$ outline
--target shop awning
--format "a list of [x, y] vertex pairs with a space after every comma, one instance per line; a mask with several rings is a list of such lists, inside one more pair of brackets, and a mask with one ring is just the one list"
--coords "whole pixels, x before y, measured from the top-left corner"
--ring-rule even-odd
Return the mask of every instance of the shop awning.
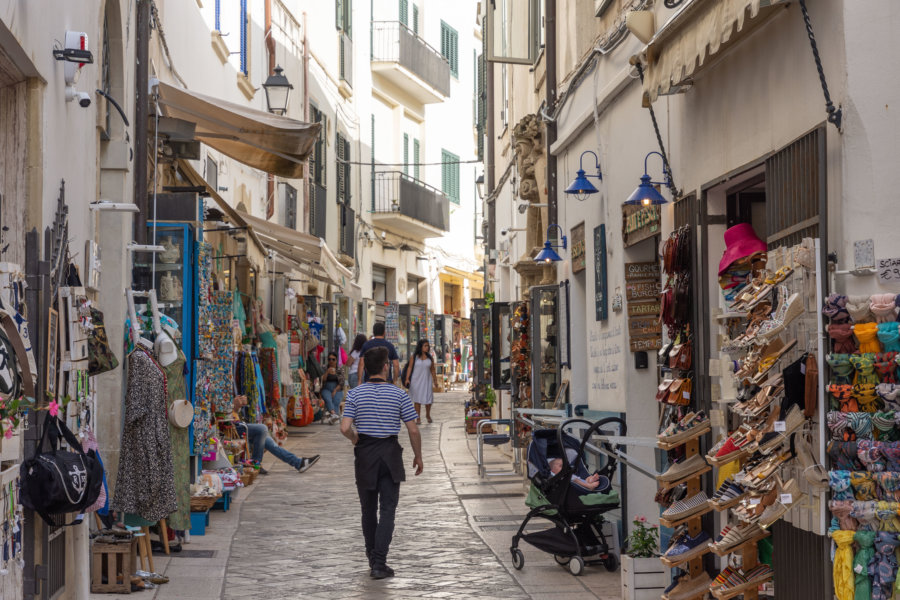
[[259, 237], [264, 245], [277, 253], [282, 257], [293, 262], [297, 271], [320, 281], [344, 288], [350, 283], [353, 274], [338, 261], [322, 239], [278, 224], [243, 213], [240, 213]]
[[762, 6], [764, 14], [770, 14], [773, 4], [778, 4], [780, 0], [693, 0], [661, 27], [646, 48], [647, 64], [644, 86], [645, 96], [651, 103], [697, 73], [724, 46], [743, 36], [762, 22], [759, 18]]
[[256, 250], [252, 255], [249, 243], [247, 259], [258, 267], [263, 264], [263, 258], [266, 254], [266, 248], [261, 240], [249, 225], [243, 214], [238, 212], [221, 197], [192, 166], [189, 161], [182, 159], [177, 159], [178, 169], [192, 185], [206, 188], [207, 193], [226, 216], [229, 222], [238, 227], [246, 228], [248, 236], [253, 242]]
[[218, 99], [160, 82], [158, 86], [159, 101], [165, 115], [193, 122], [196, 126], [195, 137], [204, 143], [232, 158], [252, 167], [281, 177], [298, 179], [304, 177], [304, 166], [319, 133], [320, 125], [316, 123], [307, 123]]

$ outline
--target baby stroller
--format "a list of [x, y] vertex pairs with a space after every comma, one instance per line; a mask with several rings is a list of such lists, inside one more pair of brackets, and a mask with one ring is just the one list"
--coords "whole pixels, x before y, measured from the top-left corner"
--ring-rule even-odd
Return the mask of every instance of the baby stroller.
[[[584, 419], [570, 419], [561, 424], [558, 429], [535, 430], [527, 453], [528, 471], [531, 487], [526, 503], [532, 508], [513, 537], [510, 549], [514, 568], [521, 570], [524, 565], [524, 556], [518, 546], [521, 539], [542, 551], [553, 554], [557, 564], [567, 565], [570, 572], [577, 576], [583, 572], [585, 564], [603, 564], [610, 573], [618, 568], [618, 556], [609, 552], [609, 546], [603, 533], [604, 513], [620, 507], [618, 493], [611, 488], [610, 481], [616, 470], [617, 461], [610, 457], [599, 471], [600, 481], [596, 489], [589, 493], [572, 481], [572, 475], [584, 479], [589, 476], [585, 461], [585, 447], [595, 433], [600, 433], [603, 426], [614, 424], [619, 426], [619, 435], [626, 435], [626, 425], [622, 419], [610, 417], [592, 424]], [[526, 526], [535, 516], [548, 520], [555, 526], [537, 532], [525, 533]], [[583, 423], [589, 426], [580, 440], [564, 432], [565, 428], [574, 423]], [[556, 475], [551, 472], [549, 461], [557, 458], [562, 459], [562, 467]], [[609, 444], [601, 444], [607, 449], [613, 451]]]

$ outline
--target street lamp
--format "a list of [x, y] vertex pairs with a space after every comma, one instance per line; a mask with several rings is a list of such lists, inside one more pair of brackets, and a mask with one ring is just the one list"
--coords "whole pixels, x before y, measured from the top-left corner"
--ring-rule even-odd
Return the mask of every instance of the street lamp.
[[[559, 262], [563, 260], [553, 248], [567, 249], [567, 239], [563, 232], [562, 228], [556, 224], [551, 224], [547, 229], [545, 242], [543, 248], [534, 259], [535, 262], [543, 262], [547, 264], [554, 262]], [[550, 231], [555, 227], [559, 229], [561, 244], [553, 244], [550, 240]]]
[[[579, 165], [579, 169], [576, 174], [576, 177], [570, 185], [565, 191], [565, 193], [575, 195], [576, 199], [580, 201], [584, 201], [588, 195], [598, 193], [598, 189], [588, 180], [588, 177], [594, 177], [602, 181], [602, 175], [598, 157], [593, 151], [587, 150], [581, 154]], [[595, 160], [596, 175], [586, 175], [583, 166], [583, 158], [585, 154], [592, 154]]]
[[477, 177], [475, 181], [476, 185], [477, 193], [480, 200], [484, 200], [484, 174], [482, 173]]
[[276, 66], [273, 73], [267, 79], [263, 85], [265, 91], [268, 111], [274, 114], [280, 115], [284, 115], [287, 111], [290, 94], [293, 87], [288, 80], [283, 74], [283, 70], [280, 66]]
[[[654, 186], [661, 185], [672, 186], [670, 170], [666, 161], [662, 154], [655, 151], [646, 154], [644, 175], [640, 177], [641, 183], [623, 204], [628, 205], [638, 205], [642, 206], [659, 205], [667, 203], [667, 201]], [[659, 156], [663, 162], [663, 173], [665, 180], [664, 182], [653, 182], [647, 172], [647, 162], [650, 156], [655, 154]]]

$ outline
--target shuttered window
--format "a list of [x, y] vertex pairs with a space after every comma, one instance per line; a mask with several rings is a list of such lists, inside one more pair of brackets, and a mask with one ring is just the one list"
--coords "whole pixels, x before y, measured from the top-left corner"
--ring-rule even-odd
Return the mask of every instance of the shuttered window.
[[297, 221], [297, 189], [287, 183], [281, 183], [280, 188], [282, 204], [281, 208], [282, 218], [282, 224], [291, 229], [296, 229]]
[[409, 176], [409, 138], [408, 134], [404, 133], [403, 136], [403, 163], [404, 165], [403, 170], [405, 175]]
[[247, 76], [249, 71], [248, 60], [248, 25], [247, 0], [240, 0], [240, 33], [239, 37], [240, 45], [240, 72]]
[[352, 37], [352, 0], [336, 0], [335, 6], [336, 14], [336, 29], [345, 33], [348, 37]]
[[408, 17], [409, 19], [408, 10], [408, 0], [399, 0], [399, 19], [401, 23], [405, 26], [409, 27]]
[[419, 35], [419, 9], [417, 4], [413, 4], [412, 9], [412, 29], [415, 35]]
[[335, 143], [337, 158], [336, 164], [337, 180], [337, 202], [342, 203], [348, 203], [350, 199], [350, 187], [351, 183], [350, 176], [350, 166], [349, 161], [351, 160], [350, 143], [342, 134], [336, 133], [336, 143]]
[[453, 203], [460, 204], [460, 196], [459, 157], [456, 155], [445, 150], [442, 150], [442, 190], [449, 198]]
[[326, 187], [326, 146], [325, 141], [326, 119], [324, 113], [316, 108], [315, 106], [311, 106], [311, 120], [321, 125], [320, 131], [312, 152], [310, 158], [309, 170], [312, 181], [323, 188]]
[[441, 21], [441, 54], [448, 60], [452, 76], [458, 77], [458, 34], [456, 30], [443, 21]]
[[345, 254], [351, 257], [355, 257], [355, 211], [350, 206], [345, 204], [341, 208], [340, 251]]
[[420, 179], [420, 143], [418, 139], [413, 139], [413, 166], [414, 178], [418, 180]]

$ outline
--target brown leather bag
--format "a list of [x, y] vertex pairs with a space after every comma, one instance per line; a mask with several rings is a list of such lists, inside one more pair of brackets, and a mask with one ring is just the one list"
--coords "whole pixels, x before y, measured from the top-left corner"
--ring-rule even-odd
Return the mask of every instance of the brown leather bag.
[[656, 396], [657, 401], [665, 403], [667, 400], [668, 395], [670, 386], [676, 381], [675, 379], [667, 378], [658, 386], [658, 390]]
[[690, 404], [692, 388], [692, 381], [688, 378], [676, 379], [674, 383], [670, 386], [667, 402], [669, 404], [685, 406]]
[[692, 343], [690, 340], [678, 346], [678, 352], [675, 354], [674, 359], [670, 358], [670, 365], [674, 368], [685, 370], [690, 370], [692, 366]]

